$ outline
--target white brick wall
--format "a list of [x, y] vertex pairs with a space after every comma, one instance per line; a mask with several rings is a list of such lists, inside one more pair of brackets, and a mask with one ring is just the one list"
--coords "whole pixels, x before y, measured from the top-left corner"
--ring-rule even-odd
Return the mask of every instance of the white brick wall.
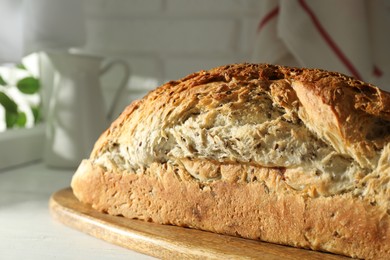
[[[117, 113], [133, 99], [141, 97], [148, 91], [168, 80], [174, 80], [196, 71], [235, 62], [250, 61], [251, 51], [254, 40], [258, 18], [259, 0], [111, 0], [85, 0], [87, 17], [87, 43], [85, 47], [87, 51], [106, 55], [109, 59], [120, 58], [128, 62], [131, 68], [132, 74], [128, 84], [128, 90], [118, 106]], [[119, 79], [123, 73], [119, 67], [101, 78], [107, 103], [111, 100]]]
[[[237, 40], [236, 36], [238, 27], [236, 21], [228, 19], [198, 19], [192, 18], [188, 19], [174, 18], [169, 19], [132, 19], [110, 20], [90, 19], [88, 25], [88, 33], [89, 35], [87, 48], [93, 51], [99, 51], [115, 54], [135, 54], [139, 53], [148, 54], [184, 54], [188, 53], [197, 54], [208, 53], [223, 54], [227, 54], [235, 48]], [[99, 41], [91, 41], [94, 39], [99, 39]]]

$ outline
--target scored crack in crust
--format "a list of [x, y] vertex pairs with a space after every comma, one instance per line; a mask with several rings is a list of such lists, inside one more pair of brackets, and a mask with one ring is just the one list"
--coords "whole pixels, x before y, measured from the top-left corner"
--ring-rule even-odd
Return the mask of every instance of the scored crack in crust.
[[[192, 176], [206, 182], [209, 176], [198, 177], [197, 170], [191, 170], [187, 167], [189, 159], [202, 159], [225, 163], [241, 163], [263, 167], [282, 167], [287, 182], [292, 188], [306, 192], [310, 186], [322, 195], [332, 195], [354, 189], [356, 181], [374, 170], [378, 163], [380, 152], [389, 140], [390, 121], [386, 121], [388, 115], [385, 104], [381, 104], [384, 94], [372, 86], [364, 85], [378, 96], [370, 93], [378, 104], [372, 104], [369, 111], [351, 99], [362, 100], [362, 83], [338, 74], [312, 70], [303, 70], [266, 66], [262, 70], [254, 65], [237, 65], [192, 75], [181, 82], [171, 82], [149, 95], [129, 117], [129, 123], [120, 130], [118, 138], [111, 138], [109, 143], [95, 150], [93, 159], [104, 167], [120, 167], [124, 170], [136, 171], [154, 162], [169, 162], [185, 167]], [[312, 77], [312, 73], [317, 73], [317, 79]], [[373, 106], [379, 107], [374, 111]]]
[[[98, 140], [89, 159], [82, 162], [72, 181], [72, 188], [79, 199], [102, 211], [161, 223], [185, 226], [278, 243], [327, 251], [360, 257], [389, 256], [390, 246], [389, 214], [390, 106], [390, 94], [374, 86], [337, 73], [314, 69], [293, 68], [264, 64], [234, 64], [192, 74], [180, 80], [168, 82], [142, 99], [130, 105]], [[320, 218], [315, 222], [308, 214], [310, 207], [318, 209], [317, 216], [329, 214], [327, 222]], [[364, 217], [375, 217], [361, 224], [365, 230], [350, 231]], [[295, 227], [289, 227], [290, 235], [283, 233], [274, 226], [290, 226], [293, 222]], [[378, 226], [386, 225], [383, 237], [377, 238]], [[360, 234], [366, 238], [354, 241], [352, 237]], [[240, 218], [236, 224], [230, 223], [233, 216]], [[341, 216], [359, 220], [349, 222]], [[349, 208], [349, 216], [341, 207]], [[270, 209], [259, 208], [259, 204]]]

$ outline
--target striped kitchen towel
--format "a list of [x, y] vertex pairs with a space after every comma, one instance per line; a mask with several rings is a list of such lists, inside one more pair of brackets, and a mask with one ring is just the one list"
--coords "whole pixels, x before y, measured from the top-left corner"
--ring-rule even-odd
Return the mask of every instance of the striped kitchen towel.
[[262, 2], [253, 57], [253, 61], [295, 66], [312, 67], [336, 71], [376, 84], [384, 89], [390, 90], [390, 0], [317, 0], [313, 1], [305, 0], [266, 0]]

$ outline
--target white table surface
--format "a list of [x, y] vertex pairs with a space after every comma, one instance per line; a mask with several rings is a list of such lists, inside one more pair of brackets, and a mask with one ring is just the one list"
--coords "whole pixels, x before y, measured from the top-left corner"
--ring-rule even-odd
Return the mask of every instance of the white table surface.
[[0, 260], [17, 259], [33, 260], [38, 259], [97, 259], [153, 259], [153, 258], [106, 242], [65, 226], [51, 217], [49, 213], [48, 204], [50, 196], [53, 192], [69, 186], [73, 170], [61, 170], [48, 168], [40, 162], [0, 171]]

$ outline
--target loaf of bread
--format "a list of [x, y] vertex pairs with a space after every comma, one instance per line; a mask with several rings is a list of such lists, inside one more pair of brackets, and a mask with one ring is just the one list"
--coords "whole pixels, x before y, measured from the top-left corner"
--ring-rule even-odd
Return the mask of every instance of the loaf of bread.
[[341, 74], [315, 69], [292, 68], [265, 64], [234, 64], [192, 74], [180, 80], [168, 82], [126, 108], [97, 141], [89, 159], [83, 160], [73, 178], [71, 184], [75, 195], [79, 200], [102, 212], [164, 224], [169, 224], [275, 243], [368, 259], [390, 259], [390, 94], [374, 86]]

